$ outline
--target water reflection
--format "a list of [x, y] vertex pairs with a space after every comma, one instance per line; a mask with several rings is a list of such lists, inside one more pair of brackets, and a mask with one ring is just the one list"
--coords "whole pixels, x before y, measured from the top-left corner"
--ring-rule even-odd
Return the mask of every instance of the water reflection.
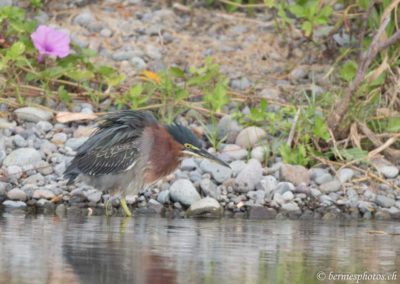
[[294, 283], [321, 283], [315, 277], [316, 272], [323, 271], [346, 272], [350, 273], [377, 272], [383, 273], [396, 271], [400, 266], [400, 235], [372, 235], [367, 232], [371, 230], [381, 230], [390, 233], [400, 233], [400, 224], [393, 222], [368, 223], [364, 222], [335, 222], [325, 223], [318, 221], [256, 221], [229, 219], [215, 220], [168, 219], [141, 217], [128, 219], [95, 217], [81, 218], [31, 217], [11, 215], [3, 215], [0, 219], [0, 283]]

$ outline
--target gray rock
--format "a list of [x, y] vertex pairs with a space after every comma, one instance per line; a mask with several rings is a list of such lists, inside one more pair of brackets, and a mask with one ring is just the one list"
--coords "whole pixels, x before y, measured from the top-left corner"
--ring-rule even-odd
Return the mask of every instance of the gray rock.
[[282, 99], [280, 95], [281, 93], [279, 89], [273, 87], [269, 87], [269, 88], [264, 89], [260, 92], [260, 96], [268, 100], [270, 99], [275, 100], [281, 101]]
[[246, 166], [246, 162], [245, 162], [241, 160], [237, 160], [230, 163], [230, 166], [232, 170], [232, 177], [236, 177]]
[[39, 10], [37, 14], [34, 18], [39, 24], [43, 24], [44, 26], [48, 21], [49, 23], [49, 18], [48, 14], [41, 10]]
[[22, 108], [16, 109], [14, 112], [19, 120], [22, 120], [36, 123], [40, 121], [47, 121], [51, 120], [53, 116], [52, 112], [38, 108], [34, 107], [24, 107]]
[[385, 208], [389, 208], [395, 205], [395, 200], [386, 196], [382, 195], [377, 195], [375, 200], [376, 204], [380, 206]]
[[297, 214], [301, 214], [301, 210], [298, 205], [298, 204], [294, 202], [289, 202], [291, 203], [286, 203], [282, 205], [281, 210], [284, 212]]
[[209, 196], [218, 200], [221, 194], [221, 190], [217, 187], [217, 185], [207, 178], [203, 179], [202, 179], [200, 183], [200, 188], [201, 188], [204, 195]]
[[254, 148], [253, 148], [251, 152], [251, 157], [258, 160], [262, 163], [264, 161], [267, 151], [266, 147], [262, 146], [258, 146]]
[[314, 180], [315, 182], [320, 185], [326, 183], [331, 182], [333, 180], [333, 176], [327, 172], [326, 172], [319, 175], [314, 178]]
[[195, 170], [198, 166], [198, 165], [194, 158], [186, 158], [182, 160], [180, 168], [184, 171], [191, 171]]
[[329, 182], [323, 184], [319, 187], [321, 191], [321, 192], [326, 193], [336, 192], [336, 191], [340, 190], [341, 186], [341, 182], [337, 179], [335, 177], [335, 179]]
[[34, 191], [32, 197], [35, 199], [51, 199], [55, 197], [55, 195], [52, 191], [45, 189], [38, 189]]
[[53, 172], [53, 168], [52, 167], [48, 162], [42, 160], [37, 163], [36, 162], [35, 168], [40, 174], [44, 175], [48, 175], [52, 173]]
[[255, 146], [258, 141], [266, 136], [266, 132], [261, 128], [255, 126], [251, 126], [242, 130], [237, 137], [236, 140], [235, 144], [236, 144], [244, 148], [247, 148]]
[[261, 187], [265, 192], [269, 193], [273, 191], [277, 188], [278, 184], [278, 183], [277, 179], [273, 176], [272, 175], [268, 175], [268, 176], [263, 177], [260, 182]]
[[230, 161], [239, 160], [243, 160], [247, 155], [247, 151], [241, 147], [237, 145], [233, 144], [227, 144], [223, 149], [221, 153], [226, 159], [226, 160]]
[[244, 90], [248, 89], [251, 85], [251, 84], [248, 78], [246, 77], [242, 77], [238, 79], [235, 79], [231, 80], [230, 85], [233, 89], [240, 90]]
[[247, 192], [255, 189], [257, 183], [259, 183], [262, 177], [262, 167], [261, 163], [257, 160], [256, 159], [253, 159], [249, 160], [246, 166], [238, 175], [235, 180], [236, 184], [235, 185], [235, 190], [238, 192]]
[[264, 204], [265, 195], [266, 195], [265, 191], [261, 190], [258, 190], [254, 191], [249, 191], [247, 194], [247, 195], [250, 199], [254, 200], [255, 204], [258, 206], [260, 206]]
[[7, 200], [2, 203], [5, 208], [8, 209], [23, 209], [27, 207], [26, 203], [21, 201], [17, 201]]
[[145, 48], [145, 54], [150, 58], [154, 60], [160, 60], [162, 58], [162, 54], [160, 50], [160, 49], [155, 46], [151, 44], [147, 44]]
[[13, 137], [13, 143], [16, 147], [23, 148], [21, 147], [26, 147], [28, 146], [28, 142], [20, 135], [18, 134]]
[[283, 194], [288, 191], [294, 191], [295, 189], [295, 187], [292, 183], [288, 182], [279, 182], [276, 187], [275, 190], [276, 194], [277, 193]]
[[239, 160], [243, 160], [247, 155], [247, 151], [241, 147], [237, 145], [233, 144], [227, 144], [223, 149], [221, 152], [221, 154], [226, 160], [230, 161]]
[[[8, 121], [2, 118], [0, 118], [0, 130], [3, 129], [8, 129], [12, 128], [16, 126], [16, 122], [15, 121], [11, 122]], [[9, 134], [8, 136], [10, 136]]]
[[79, 138], [72, 138], [68, 139], [65, 143], [65, 146], [71, 148], [73, 150], [77, 150], [81, 145], [87, 141], [88, 137], [81, 137]]
[[116, 51], [118, 52], [114, 52], [111, 56], [114, 61], [122, 61], [129, 60], [135, 56], [136, 56], [136, 53], [133, 51]]
[[154, 199], [150, 199], [148, 202], [148, 208], [152, 210], [158, 214], [160, 214], [162, 212], [163, 206], [161, 203]]
[[302, 79], [306, 77], [307, 77], [308, 73], [307, 68], [304, 66], [298, 66], [292, 70], [289, 74], [289, 79], [295, 81], [301, 80]]
[[95, 20], [91, 12], [92, 11], [86, 10], [84, 11], [83, 11], [77, 16], [73, 19], [73, 24], [78, 25], [85, 27], [87, 27], [92, 23], [95, 21]]
[[352, 169], [344, 168], [342, 169], [340, 169], [337, 174], [337, 177], [342, 184], [347, 182], [347, 181], [351, 180], [354, 175], [354, 171]]
[[18, 149], [13, 151], [4, 159], [3, 164], [5, 166], [12, 166], [16, 165], [19, 166], [34, 165], [40, 161], [41, 161], [41, 153], [36, 150], [32, 148], [20, 148]]
[[283, 193], [282, 196], [283, 200], [286, 202], [292, 201], [294, 199], [294, 195], [291, 191], [287, 191]]
[[103, 28], [100, 32], [100, 34], [102, 37], [106, 37], [107, 38], [112, 36], [112, 32], [111, 30], [107, 28]]
[[229, 168], [215, 163], [208, 160], [202, 160], [201, 164], [200, 162], [200, 167], [202, 171], [206, 173], [210, 173], [215, 180], [219, 183], [223, 183], [223, 182], [231, 177], [232, 173], [232, 169]]
[[130, 59], [130, 61], [131, 65], [136, 69], [140, 71], [141, 70], [145, 69], [147, 65], [145, 61], [140, 57], [136, 56], [135, 56]]
[[210, 215], [214, 217], [217, 217], [221, 215], [222, 209], [218, 201], [213, 198], [209, 197], [206, 197], [204, 198], [193, 203], [192, 203], [187, 212], [188, 217], [189, 216], [199, 216]]
[[217, 133], [219, 138], [221, 139], [226, 138], [226, 142], [229, 143], [234, 143], [238, 134], [241, 130], [242, 129], [238, 122], [229, 115], [225, 115], [222, 119], [220, 119], [217, 125]]
[[172, 201], [178, 202], [186, 206], [189, 206], [196, 201], [200, 200], [201, 198], [199, 194], [196, 189], [190, 181], [186, 179], [179, 179], [174, 182], [171, 186], [169, 190], [170, 192], [170, 197]]
[[310, 176], [308, 171], [305, 167], [297, 165], [295, 165], [283, 164], [280, 169], [280, 175], [283, 180], [286, 181], [290, 182], [296, 185], [303, 184], [301, 183], [308, 184], [309, 184], [310, 180]]
[[44, 177], [39, 173], [32, 175], [23, 180], [24, 184], [44, 185], [45, 181]]
[[39, 121], [36, 125], [36, 127], [46, 133], [52, 130], [53, 129], [53, 125], [50, 122], [46, 121]]
[[161, 203], [161, 204], [165, 204], [170, 203], [170, 194], [169, 190], [164, 190], [159, 193], [157, 197], [157, 201]]
[[277, 213], [273, 208], [269, 208], [260, 206], [254, 206], [249, 208], [249, 219], [275, 219]]
[[94, 189], [91, 189], [85, 192], [84, 193], [89, 202], [97, 203], [101, 200], [102, 194], [102, 192], [98, 190]]
[[10, 178], [12, 180], [16, 180], [20, 178], [22, 176], [23, 172], [22, 168], [20, 166], [12, 165], [8, 167], [7, 168], [5, 172], [8, 178]]
[[311, 188], [310, 191], [311, 191], [311, 195], [314, 197], [318, 197], [322, 194], [320, 190], [319, 192], [319, 190], [315, 188]]
[[7, 193], [7, 197], [12, 200], [26, 201], [27, 200], [27, 196], [25, 192], [20, 189], [16, 188], [14, 188]]
[[386, 166], [382, 166], [378, 168], [378, 171], [386, 178], [395, 178], [399, 173], [399, 168], [395, 166], [392, 166], [388, 165]]
[[67, 134], [63, 133], [64, 132], [59, 132], [54, 134], [52, 139], [51, 142], [57, 145], [61, 145], [65, 143], [66, 142], [68, 137]]

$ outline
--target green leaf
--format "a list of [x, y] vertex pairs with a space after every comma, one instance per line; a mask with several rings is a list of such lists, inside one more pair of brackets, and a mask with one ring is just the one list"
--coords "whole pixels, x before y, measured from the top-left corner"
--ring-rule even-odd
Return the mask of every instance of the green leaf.
[[19, 56], [23, 54], [25, 50], [25, 45], [21, 42], [15, 42], [7, 51], [6, 55], [9, 59], [14, 60], [16, 60]]
[[121, 73], [121, 74], [116, 73], [111, 76], [107, 76], [106, 78], [106, 82], [109, 87], [114, 87], [120, 85], [126, 78], [125, 74]]
[[387, 132], [400, 132], [400, 117], [389, 117], [386, 129]]
[[72, 99], [68, 92], [62, 84], [61, 86], [59, 86], [58, 90], [58, 94], [61, 100], [62, 101], [68, 103], [72, 102]]
[[169, 70], [174, 77], [179, 78], [185, 78], [185, 74], [183, 70], [177, 67], [171, 67]]
[[301, 27], [303, 31], [304, 31], [306, 36], [309, 37], [312, 33], [313, 27], [311, 22], [307, 21], [306, 21], [302, 23]]
[[290, 5], [288, 9], [289, 9], [290, 12], [298, 18], [302, 18], [305, 17], [305, 8], [304, 8], [301, 6], [297, 4], [292, 4], [294, 5]]
[[346, 62], [340, 70], [339, 72], [339, 76], [344, 80], [348, 82], [352, 81], [355, 76], [357, 69], [357, 63], [354, 61], [350, 60]]
[[324, 119], [322, 117], [318, 116], [315, 119], [314, 131], [313, 131], [315, 136], [322, 139], [327, 142], [330, 138], [330, 135], [326, 124]]
[[332, 14], [333, 10], [333, 8], [329, 5], [324, 6], [319, 12], [318, 15], [319, 19], [320, 18], [324, 17], [322, 18], [328, 19], [331, 14]]
[[78, 81], [85, 81], [94, 78], [94, 73], [88, 70], [70, 70], [65, 73], [65, 75], [73, 80]]
[[359, 148], [350, 148], [348, 149], [343, 149], [339, 150], [339, 152], [346, 160], [350, 161], [357, 160], [361, 160], [367, 157], [368, 156], [368, 152], [363, 150]]

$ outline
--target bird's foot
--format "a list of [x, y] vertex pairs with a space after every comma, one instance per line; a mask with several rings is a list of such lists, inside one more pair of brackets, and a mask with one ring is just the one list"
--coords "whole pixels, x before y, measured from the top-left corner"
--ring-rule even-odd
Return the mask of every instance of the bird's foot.
[[120, 201], [121, 205], [122, 209], [123, 207], [124, 212], [127, 217], [132, 217], [132, 214], [128, 207], [127, 203], [126, 202], [125, 197], [121, 197]]

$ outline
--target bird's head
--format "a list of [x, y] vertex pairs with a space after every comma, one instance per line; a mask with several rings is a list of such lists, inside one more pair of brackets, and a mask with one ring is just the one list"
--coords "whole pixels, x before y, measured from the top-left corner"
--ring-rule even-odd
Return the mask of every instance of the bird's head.
[[205, 149], [202, 146], [200, 141], [194, 134], [191, 130], [184, 126], [180, 124], [172, 124], [167, 126], [167, 130], [174, 139], [174, 140], [182, 145], [182, 153], [193, 156], [198, 157], [204, 158], [215, 162], [226, 167], [231, 167], [227, 163], [218, 158], [211, 154]]

